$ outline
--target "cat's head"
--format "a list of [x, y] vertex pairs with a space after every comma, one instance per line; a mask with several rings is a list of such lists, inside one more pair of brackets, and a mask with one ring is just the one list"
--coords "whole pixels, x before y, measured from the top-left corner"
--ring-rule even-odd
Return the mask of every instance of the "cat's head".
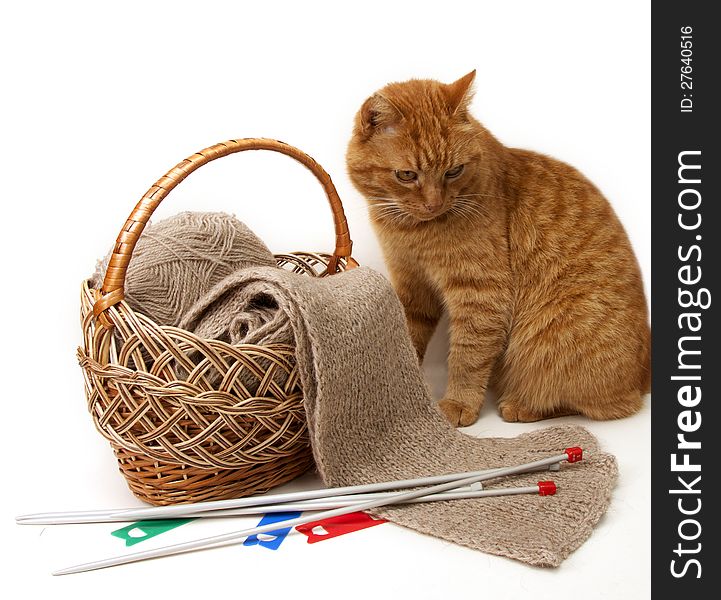
[[437, 218], [442, 215], [461, 211], [462, 207], [470, 203], [483, 169], [484, 139], [490, 135], [468, 112], [475, 70], [453, 83], [445, 84], [432, 80], [415, 80], [387, 85], [365, 101], [356, 116], [353, 134], [346, 157], [351, 180], [372, 205], [372, 217], [398, 223], [415, 224]]

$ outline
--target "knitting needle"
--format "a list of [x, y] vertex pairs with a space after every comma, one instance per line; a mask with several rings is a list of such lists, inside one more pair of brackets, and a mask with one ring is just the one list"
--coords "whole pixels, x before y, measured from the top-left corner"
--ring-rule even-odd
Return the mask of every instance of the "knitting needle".
[[387, 498], [377, 499], [319, 513], [256, 527], [231, 533], [214, 536], [150, 550], [110, 558], [74, 566], [54, 572], [53, 575], [62, 575], [104, 568], [201, 549], [231, 544], [252, 535], [284, 528], [294, 527], [317, 520], [331, 518], [358, 511], [362, 511], [446, 491], [501, 476], [508, 476], [526, 472], [530, 469], [548, 465], [565, 460], [575, 462], [581, 459], [581, 448], [567, 449], [565, 454], [559, 455], [520, 465], [498, 469], [490, 473], [478, 474], [462, 479], [439, 484], [427, 488], [399, 493]]
[[[236, 516], [251, 514], [289, 512], [300, 512], [320, 510], [328, 510], [348, 506], [353, 506], [369, 500], [397, 495], [396, 493], [389, 492], [385, 493], [361, 495], [357, 498], [353, 496], [313, 500], [303, 502], [283, 504], [276, 504], [263, 507], [253, 507], [241, 509], [231, 509], [220, 511], [210, 511], [206, 513], [196, 513], [192, 517], [200, 518], [213, 517]], [[531, 486], [471, 490], [442, 492], [399, 502], [393, 502], [393, 504], [408, 504], [499, 496], [527, 494], [554, 495], [556, 490], [555, 482], [549, 481], [543, 481]]]
[[[380, 492], [382, 493], [350, 495], [308, 500], [303, 502], [274, 504], [262, 506], [201, 512], [190, 515], [179, 514], [176, 518], [214, 518], [285, 512], [302, 512], [318, 510], [327, 510], [350, 505], [364, 501], [391, 496], [392, 492]], [[404, 503], [428, 502], [507, 495], [540, 493], [542, 495], [550, 495], [549, 486], [541, 489], [540, 485], [549, 482], [540, 482], [535, 486], [482, 489], [479, 483], [477, 488], [472, 486], [457, 490], [424, 496]], [[125, 522], [126, 519], [110, 514], [83, 516], [72, 515], [64, 519], [54, 518], [49, 519], [40, 517], [26, 520], [21, 524], [48, 525], [93, 523]]]
[[[203, 513], [195, 513], [193, 517], [200, 518], [222, 516], [237, 516], [249, 514], [286, 512], [299, 512], [319, 510], [329, 510], [345, 506], [350, 506], [378, 498], [396, 496], [398, 493], [389, 492], [382, 493], [311, 500], [304, 502], [270, 505], [263, 507], [253, 507], [241, 509], [231, 509], [220, 511], [211, 511]], [[393, 502], [393, 504], [408, 504], [499, 496], [529, 494], [554, 495], [557, 487], [553, 481], [539, 481], [536, 485], [518, 487], [478, 489], [465, 488], [461, 491], [451, 491], [432, 494], [405, 501]]]
[[[353, 503], [388, 496], [392, 492], [382, 492], [371, 494], [343, 495], [321, 498], [309, 499], [301, 502], [272, 504], [210, 511], [184, 513], [176, 514], [174, 518], [191, 518], [236, 516], [275, 512], [288, 512], [302, 510], [319, 510], [318, 505], [323, 509], [349, 505]], [[129, 519], [114, 511], [88, 511], [90, 512], [54, 513], [40, 514], [17, 518], [18, 524], [27, 525], [48, 525], [71, 524], [117, 522], [125, 522]], [[480, 483], [478, 488], [467, 487], [457, 491], [433, 495], [433, 499], [444, 500], [438, 496], [453, 495], [459, 499], [463, 493], [481, 491]]]
[[[310, 506], [321, 504], [338, 506], [387, 496], [392, 492], [380, 492], [371, 494], [341, 495], [324, 498], [315, 498], [306, 500], [302, 502], [270, 504], [266, 505], [260, 504], [248, 507], [198, 512], [181, 513], [174, 516], [174, 518], [222, 516], [230, 516], [268, 512], [285, 512], [298, 509], [286, 507], [309, 506], [305, 510], [313, 510]], [[129, 520], [116, 510], [99, 510], [97, 511], [81, 511], [61, 513], [41, 513], [16, 517], [17, 523], [23, 525], [48, 525], [94, 523], [115, 522], [124, 522]], [[463, 492], [481, 491], [482, 487], [480, 483], [475, 486], [468, 486], [445, 494], [459, 494]], [[257, 500], [263, 500], [261, 495]]]
[[[506, 468], [501, 468], [471, 472], [450, 474], [413, 479], [345, 487], [312, 490], [282, 494], [188, 504], [170, 506], [123, 510], [113, 514], [128, 520], [174, 518], [180, 514], [188, 516], [198, 512], [231, 508], [239, 508], [263, 504], [272, 504], [305, 500], [340, 495], [388, 491], [450, 482], [477, 475], [488, 475], [487, 479], [504, 476]], [[523, 473], [545, 467], [552, 466], [563, 461], [574, 462], [582, 459], [582, 449], [577, 447], [566, 448], [563, 454], [553, 457], [525, 465], [523, 471], [514, 471], [514, 474]]]
[[[387, 491], [446, 482], [472, 475], [494, 473], [499, 468], [486, 470], [372, 484], [312, 490], [290, 493], [248, 497], [240, 499], [236, 499], [185, 504], [171, 506], [134, 509], [113, 509], [67, 512], [51, 512], [23, 515], [16, 517], [17, 524], [55, 524], [87, 522], [120, 522], [152, 519], [177, 518], [187, 517], [199, 512], [289, 502], [318, 499], [349, 494]], [[547, 465], [531, 468], [524, 472], [543, 470], [548, 468], [552, 471], [559, 470], [561, 460]], [[563, 460], [566, 460], [570, 452], [581, 453], [580, 448], [567, 448]]]

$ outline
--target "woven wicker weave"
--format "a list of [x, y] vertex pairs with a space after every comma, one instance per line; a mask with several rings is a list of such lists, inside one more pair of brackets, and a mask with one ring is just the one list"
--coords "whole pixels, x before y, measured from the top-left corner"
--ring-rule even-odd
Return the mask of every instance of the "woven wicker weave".
[[81, 319], [84, 342], [77, 354], [84, 373], [87, 403], [97, 429], [110, 441], [131, 491], [138, 497], [155, 505], [212, 500], [260, 493], [300, 475], [312, 465], [302, 394], [292, 345], [230, 345], [222, 341], [202, 339], [183, 329], [158, 325], [143, 314], [133, 311], [123, 300], [124, 277], [137, 240], [156, 207], [171, 190], [194, 170], [214, 159], [245, 150], [264, 149], [284, 153], [308, 167], [323, 185], [334, 216], [336, 244], [333, 254], [296, 253], [276, 256], [278, 266], [311, 276], [326, 276], [357, 265], [350, 256], [352, 246], [342, 205], [329, 175], [310, 157], [285, 143], [266, 139], [242, 139], [217, 144], [181, 162], [151, 187], [134, 209], [118, 237], [101, 290], [91, 288], [86, 280], [81, 287]]

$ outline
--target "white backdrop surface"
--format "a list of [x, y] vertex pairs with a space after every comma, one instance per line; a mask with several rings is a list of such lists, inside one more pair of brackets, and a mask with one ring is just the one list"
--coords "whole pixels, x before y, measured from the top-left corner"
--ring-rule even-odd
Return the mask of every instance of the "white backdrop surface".
[[[572, 598], [643, 598], [650, 594], [650, 398], [641, 414], [621, 421], [596, 423], [577, 418], [528, 425], [502, 423], [489, 401], [470, 434], [511, 436], [556, 422], [577, 422], [591, 429], [619, 460], [620, 478], [610, 510], [590, 539], [557, 570], [543, 570], [473, 551], [386, 524], [311, 545], [295, 531], [274, 551], [262, 546], [237, 546], [65, 578], [51, 578], [51, 569], [123, 551], [121, 539], [108, 535], [113, 526], [49, 528], [15, 526], [13, 516], [25, 512], [138, 505], [117, 473], [110, 448], [94, 429], [85, 407], [77, 361], [79, 284], [109, 247], [134, 203], [160, 175], [189, 154], [227, 138], [258, 136], [282, 139], [313, 155], [332, 176], [344, 202], [358, 262], [385, 271], [380, 251], [368, 224], [364, 203], [345, 175], [344, 156], [354, 113], [369, 94], [389, 81], [423, 76], [449, 81], [478, 68], [473, 112], [504, 143], [549, 153], [582, 169], [607, 195], [629, 233], [650, 289], [650, 2], [455, 2], [367, 2], [357, 3], [85, 2], [27, 2], [4, 6], [0, 29], [3, 93], [0, 99], [3, 296], [4, 492], [2, 496], [2, 535], [10, 552], [3, 567], [5, 587], [21, 586], [24, 596], [49, 595], [61, 598], [193, 597], [201, 593], [325, 598], [458, 597], [482, 594], [498, 598]], [[304, 169], [279, 154], [248, 153], [209, 164], [174, 191], [157, 213], [160, 218], [182, 210], [225, 210], [245, 221], [275, 250], [331, 250], [332, 225], [321, 189]], [[442, 326], [432, 343], [425, 367], [436, 398], [442, 396], [445, 383], [446, 329]], [[203, 535], [206, 528], [241, 529], [243, 523], [188, 524], [143, 543], [149, 547]], [[311, 477], [295, 485], [318, 485]]]

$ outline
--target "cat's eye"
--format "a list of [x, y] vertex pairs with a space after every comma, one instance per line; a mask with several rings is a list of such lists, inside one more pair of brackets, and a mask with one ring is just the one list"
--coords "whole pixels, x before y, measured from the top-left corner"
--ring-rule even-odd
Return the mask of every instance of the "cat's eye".
[[451, 179], [449, 178], [454, 178], [459, 176], [463, 171], [464, 170], [464, 166], [465, 165], [461, 164], [445, 172], [445, 177]]
[[418, 176], [416, 172], [408, 170], [396, 170], [395, 173], [396, 178], [400, 181], [406, 183], [412, 182], [416, 180]]

